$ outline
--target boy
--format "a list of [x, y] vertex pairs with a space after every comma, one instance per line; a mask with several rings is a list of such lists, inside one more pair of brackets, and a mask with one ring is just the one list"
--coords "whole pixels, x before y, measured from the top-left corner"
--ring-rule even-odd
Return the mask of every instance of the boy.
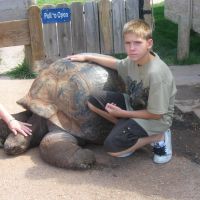
[[123, 94], [115, 92], [105, 91], [99, 92], [90, 97], [88, 101], [89, 108], [94, 112], [116, 124], [113, 129], [104, 142], [104, 146], [109, 155], [120, 157], [124, 157], [130, 155], [136, 150], [148, 144], [154, 145], [154, 156], [153, 161], [156, 163], [166, 163], [171, 160], [172, 156], [171, 133], [170, 128], [172, 121], [176, 88], [172, 74], [167, 65], [156, 54], [151, 51], [153, 44], [152, 35], [152, 31], [148, 24], [142, 20], [133, 20], [125, 24], [123, 31], [124, 41], [127, 58], [119, 60], [110, 56], [94, 55], [84, 54], [68, 56], [67, 59], [74, 61], [85, 61], [94, 62], [117, 71], [124, 81], [127, 89], [127, 94]]

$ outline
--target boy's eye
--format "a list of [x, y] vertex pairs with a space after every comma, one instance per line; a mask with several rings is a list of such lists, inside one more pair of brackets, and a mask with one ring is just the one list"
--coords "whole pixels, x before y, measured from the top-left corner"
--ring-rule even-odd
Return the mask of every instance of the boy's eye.
[[130, 44], [134, 45], [138, 45], [142, 43], [141, 41], [136, 41], [134, 42], [125, 42], [126, 45], [132, 45]]
[[141, 44], [141, 42], [140, 41], [136, 41], [135, 44]]

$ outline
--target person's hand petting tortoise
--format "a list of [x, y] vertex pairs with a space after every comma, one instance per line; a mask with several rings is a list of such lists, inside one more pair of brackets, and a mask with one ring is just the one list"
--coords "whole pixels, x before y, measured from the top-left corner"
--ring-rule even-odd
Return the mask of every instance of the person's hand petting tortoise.
[[3, 105], [0, 104], [0, 118], [4, 121], [5, 121], [11, 131], [16, 135], [19, 134], [17, 133], [24, 135], [22, 136], [27, 136], [32, 135], [32, 130], [28, 127], [32, 126], [31, 124], [23, 122], [17, 120], [10, 114], [9, 113], [3, 106]]

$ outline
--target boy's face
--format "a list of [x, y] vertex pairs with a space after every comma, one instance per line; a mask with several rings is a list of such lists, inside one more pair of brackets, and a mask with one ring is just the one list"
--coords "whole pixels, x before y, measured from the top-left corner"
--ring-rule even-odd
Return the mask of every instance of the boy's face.
[[126, 52], [130, 59], [139, 64], [143, 64], [143, 62], [148, 54], [149, 54], [149, 50], [150, 50], [153, 44], [153, 43], [152, 39], [150, 39], [146, 40], [140, 37], [139, 37], [132, 33], [128, 33], [124, 35], [124, 39], [125, 47]]

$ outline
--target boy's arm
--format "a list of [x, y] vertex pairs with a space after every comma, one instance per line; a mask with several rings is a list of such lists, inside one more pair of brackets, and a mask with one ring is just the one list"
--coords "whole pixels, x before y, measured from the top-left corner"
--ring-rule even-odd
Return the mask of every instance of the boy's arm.
[[161, 118], [162, 116], [161, 114], [157, 114], [151, 113], [146, 110], [129, 111], [124, 110], [126, 111], [122, 111], [122, 113], [120, 114], [122, 114], [124, 118], [132, 118], [147, 119], [152, 119], [157, 120]]
[[157, 114], [151, 113], [146, 110], [140, 110], [130, 111], [124, 110], [113, 104], [108, 103], [105, 108], [113, 117], [126, 118], [131, 118], [148, 119], [152, 119], [156, 120], [161, 118], [162, 116], [162, 114]]
[[117, 60], [119, 59], [113, 58], [115, 57], [99, 54], [78, 54], [70, 56], [69, 56], [66, 58], [72, 61], [76, 61], [83, 62], [87, 61], [89, 62], [93, 62], [103, 66], [106, 67], [116, 70], [117, 70], [116, 64], [117, 66]]

